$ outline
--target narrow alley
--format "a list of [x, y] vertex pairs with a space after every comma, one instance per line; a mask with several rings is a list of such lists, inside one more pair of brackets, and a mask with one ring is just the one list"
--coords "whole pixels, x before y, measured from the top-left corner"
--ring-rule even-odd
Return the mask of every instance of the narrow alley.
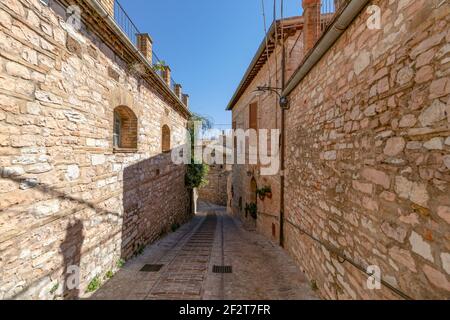
[[[300, 299], [310, 300], [317, 298], [310, 285], [291, 259], [281, 248], [254, 232], [245, 230], [240, 222], [228, 215], [223, 207], [201, 204], [199, 212], [192, 221], [156, 243], [147, 247], [141, 256], [129, 261], [118, 273], [93, 295], [91, 299], [126, 300], [146, 300], [173, 299], [206, 300], [225, 299], [229, 300]], [[231, 273], [213, 273], [214, 266], [228, 266], [232, 268]]]

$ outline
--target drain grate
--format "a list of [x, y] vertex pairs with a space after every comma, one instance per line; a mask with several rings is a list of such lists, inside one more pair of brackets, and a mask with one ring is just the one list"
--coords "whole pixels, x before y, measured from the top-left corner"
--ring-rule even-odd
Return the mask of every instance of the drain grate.
[[214, 265], [213, 268], [213, 273], [218, 273], [227, 274], [232, 273], [232, 266], [220, 266]]
[[152, 264], [147, 264], [143, 266], [143, 268], [139, 271], [144, 272], [159, 272], [164, 265]]

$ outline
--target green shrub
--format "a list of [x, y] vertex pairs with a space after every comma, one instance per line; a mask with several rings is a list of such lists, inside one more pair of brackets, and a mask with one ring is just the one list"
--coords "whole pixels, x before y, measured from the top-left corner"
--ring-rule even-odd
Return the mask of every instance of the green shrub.
[[51, 294], [55, 294], [59, 287], [59, 283], [57, 283], [51, 288], [50, 293]]
[[95, 276], [91, 281], [88, 286], [87, 288], [87, 292], [89, 293], [94, 292], [101, 286], [101, 281], [99, 276]]
[[[191, 138], [191, 157], [192, 155], [191, 163], [187, 165], [187, 169], [185, 177], [185, 183], [188, 188], [192, 189], [201, 187], [205, 186], [208, 182], [206, 178], [209, 172], [209, 166], [203, 163], [199, 164], [193, 163], [195, 162], [194, 155], [194, 151], [195, 143], [194, 136], [199, 133], [195, 131], [199, 130], [197, 129], [206, 130], [212, 128], [213, 124], [211, 120], [201, 115], [193, 114], [190, 119], [188, 123], [188, 130], [190, 134]], [[196, 128], [195, 123], [200, 121], [202, 124], [201, 128]]]
[[180, 225], [177, 223], [173, 223], [171, 227], [172, 232], [174, 232], [180, 228]]
[[114, 274], [113, 271], [110, 270], [105, 274], [105, 278], [108, 279], [109, 279], [113, 278]]
[[124, 268], [122, 267], [125, 265], [125, 261], [124, 259], [120, 259], [118, 260], [116, 265], [118, 269]]

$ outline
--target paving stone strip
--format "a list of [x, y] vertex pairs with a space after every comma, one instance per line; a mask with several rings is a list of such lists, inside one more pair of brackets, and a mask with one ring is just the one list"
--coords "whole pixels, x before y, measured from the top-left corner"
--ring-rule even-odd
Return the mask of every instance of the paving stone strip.
[[[147, 248], [141, 256], [132, 260], [97, 292], [92, 297], [93, 299], [184, 300], [209, 300], [240, 299], [244, 300], [257, 299], [265, 300], [278, 299], [317, 299], [305, 277], [287, 254], [275, 244], [256, 233], [244, 229], [241, 223], [227, 214], [224, 208], [213, 206], [202, 206], [200, 214], [195, 217], [192, 222], [180, 228], [179, 230]], [[145, 264], [156, 264], [165, 265], [157, 272], [144, 272], [140, 271]], [[232, 267], [232, 273], [223, 274], [213, 273], [213, 265]]]

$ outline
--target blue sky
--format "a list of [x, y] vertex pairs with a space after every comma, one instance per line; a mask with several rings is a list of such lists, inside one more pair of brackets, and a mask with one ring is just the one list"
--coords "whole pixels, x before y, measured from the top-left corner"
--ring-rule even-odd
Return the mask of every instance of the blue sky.
[[[231, 113], [224, 110], [228, 103], [264, 36], [261, 0], [118, 0], [140, 31], [149, 33], [153, 39], [156, 54], [171, 67], [174, 80], [183, 85], [183, 91], [190, 95], [190, 105], [192, 111], [211, 117], [219, 128], [224, 125], [231, 125]], [[285, 16], [292, 16], [301, 14], [301, 0], [284, 0]], [[264, 0], [267, 18], [267, 28], [271, 24], [273, 17], [273, 0]], [[279, 14], [280, 0], [277, 5]]]

